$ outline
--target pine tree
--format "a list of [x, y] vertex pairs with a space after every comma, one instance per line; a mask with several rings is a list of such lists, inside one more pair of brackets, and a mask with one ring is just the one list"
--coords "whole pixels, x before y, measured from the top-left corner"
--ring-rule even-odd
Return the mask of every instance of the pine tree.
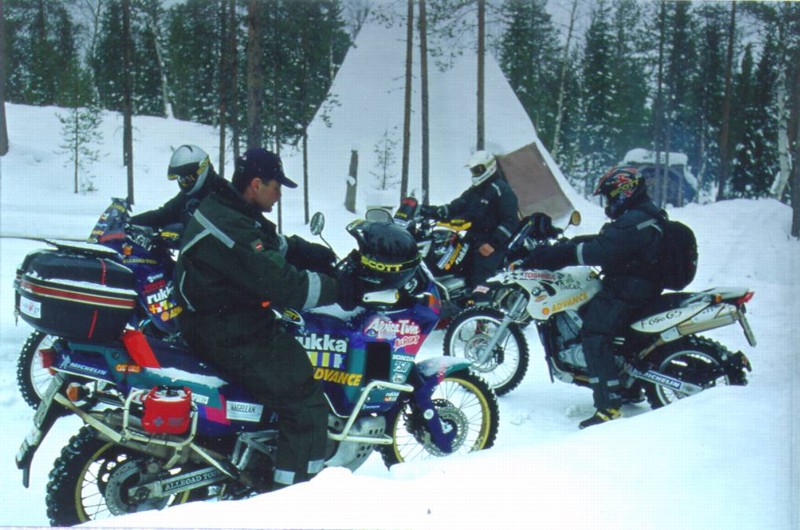
[[501, 11], [507, 26], [500, 40], [500, 58], [499, 63], [508, 81], [537, 130], [539, 136], [548, 147], [554, 131], [558, 89], [559, 66], [556, 62], [560, 54], [557, 44], [558, 35], [546, 9], [546, 0], [505, 0]]
[[173, 110], [177, 118], [207, 124], [216, 123], [218, 74], [217, 69], [219, 62], [219, 18], [217, 14], [218, 6], [207, 0], [187, 0], [186, 2], [172, 6], [165, 16], [167, 27], [165, 60], [169, 74]]
[[60, 147], [64, 150], [60, 153], [66, 154], [73, 168], [74, 184], [74, 193], [96, 191], [93, 180], [93, 176], [87, 173], [93, 164], [99, 160], [100, 152], [96, 145], [101, 143], [103, 138], [99, 128], [102, 122], [102, 111], [93, 104], [86, 107], [73, 107], [67, 114], [57, 113], [57, 117], [62, 125], [61, 133], [63, 142]]

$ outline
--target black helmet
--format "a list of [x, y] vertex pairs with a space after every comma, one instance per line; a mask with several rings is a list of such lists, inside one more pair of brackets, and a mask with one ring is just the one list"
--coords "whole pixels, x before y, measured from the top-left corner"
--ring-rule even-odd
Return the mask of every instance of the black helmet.
[[645, 181], [634, 166], [613, 167], [600, 178], [593, 195], [601, 195], [605, 203], [605, 213], [609, 218], [614, 219], [618, 217], [624, 212], [634, 199], [646, 193]]
[[357, 240], [359, 249], [357, 255], [357, 275], [365, 283], [365, 287], [371, 286], [378, 289], [401, 289], [414, 275], [420, 262], [420, 256], [416, 242], [411, 234], [406, 230], [391, 222], [384, 222], [360, 220], [352, 223], [347, 227], [347, 231]]
[[208, 155], [204, 150], [197, 146], [193, 145], [182, 145], [173, 152], [168, 169], [168, 180], [177, 180], [181, 190], [188, 195], [193, 195], [203, 187], [206, 178], [210, 167], [210, 160]]

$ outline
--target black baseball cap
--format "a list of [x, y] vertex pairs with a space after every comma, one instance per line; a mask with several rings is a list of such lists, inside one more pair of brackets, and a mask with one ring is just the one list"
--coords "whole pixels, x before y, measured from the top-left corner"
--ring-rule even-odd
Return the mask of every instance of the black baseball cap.
[[252, 180], [254, 178], [260, 178], [265, 181], [276, 180], [281, 184], [289, 188], [296, 188], [297, 184], [293, 181], [287, 178], [283, 170], [281, 158], [276, 154], [263, 148], [253, 148], [248, 150], [236, 160], [235, 170], [232, 179], [232, 183], [237, 190], [242, 192]]

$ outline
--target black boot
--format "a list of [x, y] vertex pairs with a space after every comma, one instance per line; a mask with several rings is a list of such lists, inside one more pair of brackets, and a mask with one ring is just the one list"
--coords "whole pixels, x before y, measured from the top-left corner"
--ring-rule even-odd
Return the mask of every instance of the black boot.
[[593, 416], [579, 423], [579, 428], [582, 429], [592, 426], [611, 421], [619, 418], [623, 415], [619, 409], [610, 408], [608, 409], [598, 409]]

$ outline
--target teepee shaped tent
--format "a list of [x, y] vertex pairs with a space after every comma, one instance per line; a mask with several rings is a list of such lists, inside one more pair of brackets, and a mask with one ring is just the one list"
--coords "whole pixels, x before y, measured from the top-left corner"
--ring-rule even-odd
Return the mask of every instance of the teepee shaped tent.
[[[357, 213], [369, 205], [367, 195], [377, 187], [376, 183], [389, 184], [390, 205], [399, 205], [404, 96], [405, 28], [401, 26], [388, 28], [376, 20], [369, 20], [363, 27], [336, 76], [327, 101], [309, 128], [309, 149], [315, 153], [310, 159], [309, 174], [310, 190], [321, 179], [342, 178], [342, 196], [336, 197], [311, 197], [312, 207], [323, 208], [333, 200], [344, 201], [352, 150], [359, 152]], [[568, 205], [575, 204], [575, 194], [539, 140], [534, 127], [493, 57], [487, 53], [485, 64], [485, 149], [501, 157], [501, 164], [519, 197], [522, 213], [528, 213], [538, 207], [555, 217], [563, 214]], [[445, 70], [434, 68], [432, 60], [429, 73], [430, 153], [430, 204], [448, 203], [472, 184], [465, 164], [476, 147], [476, 55], [468, 50]], [[409, 190], [421, 188], [421, 136], [418, 49], [415, 45], [409, 173]], [[352, 149], [341, 150], [342, 137], [348, 138]], [[539, 193], [546, 193], [548, 200], [539, 201]], [[514, 153], [523, 147], [522, 154]]]

